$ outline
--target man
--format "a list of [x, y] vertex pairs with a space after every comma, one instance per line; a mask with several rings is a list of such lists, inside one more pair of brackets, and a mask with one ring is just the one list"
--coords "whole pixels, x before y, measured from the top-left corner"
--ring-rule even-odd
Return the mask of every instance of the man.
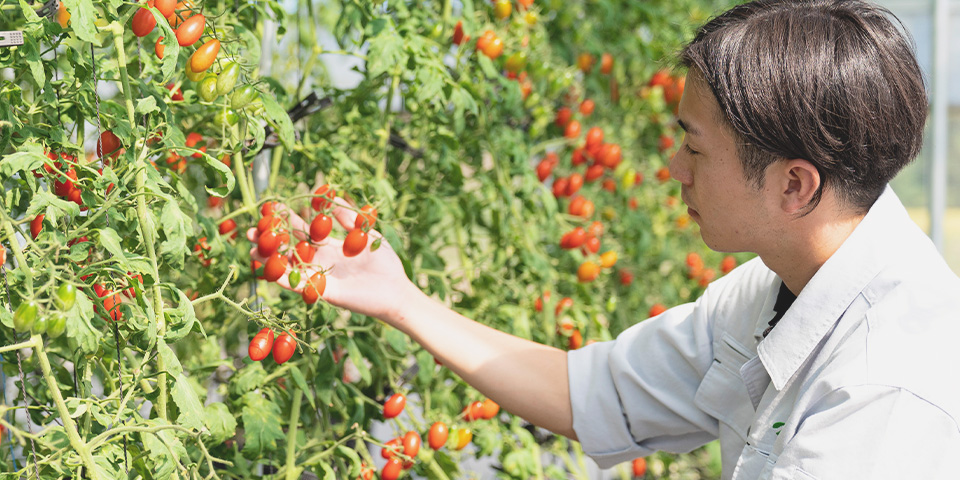
[[[325, 301], [383, 320], [405, 332], [482, 393], [535, 424], [582, 442], [585, 451], [604, 467], [661, 450], [683, 452], [720, 438], [724, 479], [959, 478], [951, 455], [960, 452], [960, 350], [953, 345], [960, 337], [960, 283], [921, 231], [913, 224], [887, 183], [920, 149], [926, 110], [925, 87], [911, 47], [881, 7], [854, 1], [765, 0], [736, 7], [706, 24], [680, 55], [690, 74], [678, 115], [687, 136], [669, 166], [706, 244], [717, 251], [753, 251], [759, 256], [711, 285], [696, 303], [679, 306], [627, 330], [615, 341], [596, 344], [569, 353], [504, 334], [469, 320], [428, 298], [408, 281], [394, 252], [388, 247], [347, 260], [336, 243], [321, 248], [316, 260], [337, 266], [329, 273]], [[339, 222], [352, 226], [357, 213], [342, 207], [334, 211]]]

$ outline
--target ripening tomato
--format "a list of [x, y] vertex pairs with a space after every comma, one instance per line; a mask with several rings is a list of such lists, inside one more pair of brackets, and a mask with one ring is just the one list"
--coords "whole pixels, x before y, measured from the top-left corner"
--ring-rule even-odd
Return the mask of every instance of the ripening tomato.
[[633, 460], [632, 465], [633, 477], [641, 477], [645, 475], [647, 468], [646, 459], [642, 457]]
[[428, 434], [428, 444], [432, 450], [439, 450], [447, 441], [449, 434], [447, 426], [442, 422], [435, 422], [431, 427]]
[[499, 37], [495, 37], [488, 43], [482, 51], [484, 55], [491, 59], [496, 59], [502, 54], [504, 46], [503, 41]]
[[414, 459], [419, 452], [422, 440], [419, 434], [414, 431], [409, 431], [402, 437], [403, 454]]
[[259, 91], [251, 85], [243, 85], [235, 90], [231, 96], [230, 103], [231, 108], [236, 109], [242, 109], [259, 97]]
[[508, 18], [512, 12], [512, 5], [510, 0], [497, 0], [494, 7], [494, 13], [496, 17], [501, 20]]
[[118, 151], [121, 147], [121, 143], [118, 137], [110, 130], [106, 130], [99, 136], [97, 148], [97, 153], [98, 157], [103, 157], [105, 154], [115, 158], [119, 153]]
[[368, 242], [368, 233], [360, 229], [355, 229], [350, 231], [344, 239], [343, 248], [343, 254], [348, 257], [352, 257], [357, 255], [363, 251], [366, 247]]
[[601, 254], [601, 266], [604, 268], [611, 268], [617, 263], [618, 256], [616, 251], [611, 250]]
[[586, 116], [590, 116], [593, 112], [595, 108], [595, 101], [587, 99], [580, 103], [579, 109], [580, 113]]
[[43, 221], [46, 214], [39, 214], [31, 221], [30, 225], [31, 235], [33, 239], [36, 239], [41, 231], [43, 226]]
[[602, 74], [610, 74], [612, 71], [614, 60], [611, 54], [607, 53], [603, 53], [601, 57], [601, 63], [600, 70]]
[[239, 77], [240, 71], [239, 65], [235, 62], [230, 61], [225, 64], [217, 78], [217, 91], [218, 95], [225, 95], [233, 90]]
[[710, 268], [705, 268], [698, 277], [698, 286], [705, 288], [716, 278], [716, 273], [714, 269]]
[[575, 350], [579, 348], [583, 345], [583, 340], [582, 335], [579, 330], [574, 330], [570, 337], [568, 339], [568, 350]]
[[160, 59], [164, 58], [165, 45], [163, 44], [164, 36], [159, 36], [155, 43], [155, 52], [156, 56]]
[[260, 234], [271, 231], [275, 232], [279, 230], [282, 224], [282, 218], [271, 215], [266, 215], [259, 220], [257, 225], [257, 229]]
[[295, 246], [295, 254], [293, 258], [296, 264], [311, 263], [316, 252], [316, 248], [311, 245], [310, 242], [302, 241]]
[[286, 271], [288, 261], [287, 257], [279, 253], [274, 253], [266, 260], [264, 271], [264, 279], [271, 282], [278, 280]]
[[155, 8], [159, 11], [164, 18], [169, 17], [174, 14], [176, 5], [176, 0], [155, 0], [154, 4]]
[[190, 58], [190, 67], [195, 72], [202, 72], [207, 70], [213, 64], [220, 49], [221, 45], [220, 41], [216, 39], [211, 39], [205, 43], [194, 52]]
[[257, 333], [251, 341], [248, 348], [248, 354], [251, 359], [255, 361], [261, 361], [269, 355], [274, 345], [274, 332], [268, 328], [263, 328]]
[[[219, 224], [218, 230], [221, 235], [225, 235], [230, 234], [231, 238], [237, 238], [237, 225], [234, 219], [227, 219]], [[213, 198], [220, 198], [218, 197], [210, 197]]]
[[669, 135], [665, 134], [661, 134], [658, 141], [658, 148], [660, 152], [664, 152], [669, 149], [673, 147], [675, 142], [673, 137]]
[[573, 198], [570, 202], [568, 206], [568, 214], [576, 216], [580, 216], [584, 205], [587, 201], [586, 197], [578, 196]]
[[374, 476], [374, 469], [365, 465], [366, 464], [361, 464], [361, 472], [359, 476], [358, 476], [356, 480], [373, 480]]
[[54, 185], [54, 190], [55, 194], [61, 197], [67, 197], [70, 191], [74, 189], [74, 181], [78, 180], [77, 174], [74, 168], [70, 167], [65, 173], [63, 180], [59, 179], [55, 180]]
[[174, 9], [174, 13], [167, 17], [167, 21], [174, 30], [186, 20], [192, 17], [194, 14], [193, 10], [194, 6], [192, 0], [184, 0], [176, 3]]
[[606, 168], [614, 169], [618, 166], [622, 159], [622, 150], [619, 144], [606, 144], [600, 149], [599, 160]]
[[66, 28], [69, 24], [70, 19], [71, 15], [66, 9], [65, 2], [59, 2], [58, 10], [56, 15], [56, 19], [58, 23], [62, 28]]
[[362, 229], [366, 230], [371, 228], [375, 225], [377, 218], [377, 209], [370, 205], [365, 205], [358, 214], [358, 215], [355, 221], [355, 229]]
[[589, 73], [594, 63], [594, 57], [590, 54], [585, 52], [579, 55], [577, 61], [578, 68], [585, 73]]
[[508, 58], [505, 63], [505, 69], [509, 72], [515, 74], [519, 73], [523, 70], [526, 65], [527, 61], [527, 54], [522, 51], [511, 54]]
[[600, 164], [593, 164], [587, 168], [584, 178], [587, 183], [593, 182], [602, 176], [604, 172], [604, 166]]
[[659, 303], [655, 303], [650, 309], [648, 313], [648, 317], [654, 317], [661, 314], [667, 310], [665, 306]]
[[143, 37], [152, 32], [155, 28], [157, 23], [155, 18], [152, 13], [146, 8], [140, 8], [134, 15], [131, 22], [131, 29], [137, 37]]
[[390, 458], [384, 466], [381, 471], [381, 480], [395, 480], [399, 477], [402, 470], [402, 461], [398, 458]]
[[383, 412], [383, 416], [387, 419], [397, 417], [403, 410], [406, 403], [406, 399], [404, 395], [400, 393], [397, 393], [390, 396], [385, 402]]
[[578, 281], [582, 283], [588, 283], [594, 281], [599, 276], [600, 268], [597, 264], [591, 261], [584, 261], [579, 267], [577, 273]]
[[567, 107], [561, 107], [557, 112], [554, 124], [561, 128], [565, 128], [572, 118], [572, 110]]
[[573, 120], [567, 124], [564, 132], [564, 136], [569, 139], [578, 138], [581, 133], [581, 126], [579, 121]]
[[482, 52], [496, 36], [495, 32], [491, 30], [486, 30], [477, 40], [475, 49]]
[[325, 289], [326, 281], [325, 275], [321, 272], [317, 272], [312, 275], [302, 291], [302, 297], [306, 304], [311, 304], [315, 303], [322, 295]]
[[458, 21], [455, 27], [452, 39], [453, 44], [457, 45], [461, 45], [465, 40], [464, 34], [462, 26], [462, 21]]
[[282, 364], [289, 360], [292, 357], [296, 350], [296, 335], [292, 331], [290, 336], [285, 332], [278, 336], [273, 346], [272, 351], [273, 358], [277, 364]]
[[482, 418], [489, 420], [495, 418], [499, 412], [500, 408], [499, 404], [490, 399], [485, 399], [482, 403]]
[[6, 261], [6, 249], [1, 244], [0, 247], [0, 266], [1, 266], [5, 265]]
[[585, 149], [582, 147], [578, 147], [572, 152], [571, 157], [571, 164], [574, 166], [578, 166], [582, 164], [586, 163], [587, 159], [585, 153]]
[[472, 430], [465, 428], [461, 428], [454, 431], [455, 445], [455, 450], [461, 450], [467, 446], [471, 441], [473, 437]]
[[180, 46], [190, 46], [196, 43], [200, 38], [203, 33], [205, 26], [205, 16], [202, 14], [196, 14], [185, 20], [177, 27], [175, 33]]

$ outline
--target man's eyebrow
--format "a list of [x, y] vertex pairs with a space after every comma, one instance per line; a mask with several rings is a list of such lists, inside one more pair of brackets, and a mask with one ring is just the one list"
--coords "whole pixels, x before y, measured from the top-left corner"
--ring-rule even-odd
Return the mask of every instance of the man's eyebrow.
[[678, 123], [681, 128], [686, 132], [690, 134], [699, 136], [701, 134], [699, 130], [698, 129], [687, 124], [682, 120], [678, 119]]

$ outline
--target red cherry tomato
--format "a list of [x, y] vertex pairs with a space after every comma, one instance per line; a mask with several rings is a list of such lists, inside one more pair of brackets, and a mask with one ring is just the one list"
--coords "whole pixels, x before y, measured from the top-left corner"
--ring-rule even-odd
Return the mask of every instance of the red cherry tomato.
[[597, 127], [593, 127], [588, 130], [586, 138], [586, 143], [585, 145], [588, 151], [593, 147], [602, 144], [604, 138], [604, 134], [601, 128]]
[[273, 358], [277, 364], [282, 364], [289, 360], [292, 357], [296, 350], [296, 346], [295, 333], [292, 337], [285, 332], [278, 336], [273, 346], [272, 351]]
[[383, 414], [385, 419], [393, 418], [399, 415], [403, 411], [406, 401], [404, 394], [397, 393], [388, 398], [385, 403]]
[[349, 232], [344, 240], [343, 249], [343, 254], [348, 257], [352, 257], [357, 255], [363, 251], [366, 247], [368, 242], [368, 234], [364, 231], [360, 229], [354, 229]]
[[446, 442], [449, 435], [449, 431], [446, 425], [442, 422], [435, 422], [431, 427], [428, 434], [428, 443], [430, 447], [435, 450], [439, 450]]
[[667, 310], [663, 304], [657, 303], [650, 308], [648, 315], [649, 317], [653, 317], [659, 315]]
[[118, 155], [117, 151], [121, 148], [121, 143], [118, 137], [111, 131], [107, 130], [101, 134], [98, 141], [97, 152], [98, 157], [103, 157], [105, 154], [114, 157]]
[[202, 14], [197, 14], [185, 20], [178, 26], [175, 32], [178, 42], [180, 46], [190, 46], [196, 43], [200, 38], [203, 33], [205, 26], [205, 16]]
[[149, 10], [145, 8], [140, 8], [134, 15], [132, 19], [131, 28], [134, 34], [139, 37], [144, 37], [153, 31], [157, 23], [155, 18]]
[[636, 477], [641, 477], [646, 474], [647, 466], [645, 458], [641, 457], [633, 460], [632, 465], [633, 475]]
[[258, 222], [257, 229], [258, 233], [262, 234], [268, 231], [276, 231], [282, 224], [282, 219], [271, 215], [264, 215]]
[[579, 137], [581, 132], [581, 126], [579, 121], [573, 120], [567, 124], [564, 132], [564, 136], [569, 139], [571, 139]]
[[197, 72], [197, 73], [205, 71], [211, 66], [212, 66], [220, 49], [221, 45], [220, 41], [216, 39], [213, 39], [206, 42], [194, 52], [190, 58], [190, 63], [189, 65], [193, 72]]
[[299, 264], [306, 263], [311, 263], [316, 252], [316, 248], [311, 245], [310, 242], [302, 241], [295, 246], [295, 252], [294, 261]]
[[165, 44], [164, 46], [162, 42], [165, 36], [161, 36], [156, 40], [155, 47], [155, 52], [156, 56], [160, 59], [164, 59]]
[[584, 115], [584, 116], [588, 116], [592, 114], [595, 108], [595, 101], [587, 99], [580, 104], [579, 109], [580, 113]]
[[264, 271], [264, 279], [272, 282], [278, 280], [286, 271], [288, 261], [287, 257], [279, 253], [275, 253], [266, 260]]
[[355, 221], [355, 228], [367, 230], [371, 228], [375, 225], [377, 218], [377, 209], [370, 205], [365, 205], [361, 210]]
[[[221, 235], [226, 235], [231, 233], [231, 238], [237, 238], [237, 225], [234, 219], [227, 219], [219, 224], [218, 230]], [[209, 197], [212, 198], [220, 198], [218, 197]]]
[[251, 341], [248, 348], [248, 353], [250, 358], [255, 361], [261, 361], [269, 355], [274, 344], [274, 332], [268, 328], [262, 328], [254, 337]]
[[169, 17], [175, 13], [176, 0], [156, 0], [154, 5], [164, 18]]
[[30, 225], [31, 235], [35, 240], [41, 231], [43, 226], [43, 221], [46, 214], [39, 214], [31, 221]]
[[302, 297], [306, 304], [311, 304], [316, 303], [321, 296], [325, 289], [326, 281], [325, 275], [321, 272], [317, 272], [311, 276], [306, 285], [302, 291]]
[[458, 21], [455, 27], [452, 39], [453, 44], [457, 45], [461, 45], [464, 41], [464, 34], [462, 26], [462, 21]]
[[259, 236], [258, 243], [258, 253], [263, 257], [267, 258], [274, 254], [278, 251], [280, 244], [280, 235], [276, 232], [271, 230], [263, 233]]
[[499, 413], [500, 407], [497, 403], [490, 399], [485, 399], [482, 403], [482, 407], [481, 411], [483, 419], [493, 419]]
[[325, 184], [317, 188], [311, 201], [311, 207], [316, 211], [321, 211], [332, 205], [332, 201], [336, 196], [336, 192], [329, 184]]
[[403, 454], [412, 458], [416, 457], [420, 449], [421, 443], [421, 437], [416, 431], [408, 431], [404, 436], [402, 440], [403, 448]]
[[[97, 293], [99, 298], [103, 298], [103, 313], [116, 322], [120, 321], [122, 318], [122, 313], [120, 310], [120, 306], [121, 300], [119, 294], [112, 291], [112, 290], [101, 287]], [[95, 292], [98, 290], [95, 284]]]
[[333, 225], [330, 217], [320, 212], [313, 220], [310, 225], [310, 237], [313, 242], [319, 242], [325, 239], [329, 235], [332, 230]]
[[396, 458], [392, 458], [388, 460], [381, 471], [381, 480], [396, 480], [399, 476], [402, 471], [402, 463], [400, 459]]

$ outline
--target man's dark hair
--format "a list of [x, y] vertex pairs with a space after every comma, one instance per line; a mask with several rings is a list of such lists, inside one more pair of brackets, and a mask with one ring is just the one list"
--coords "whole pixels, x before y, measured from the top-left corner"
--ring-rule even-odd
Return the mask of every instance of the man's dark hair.
[[766, 167], [776, 160], [802, 158], [812, 162], [821, 174], [821, 186], [809, 207], [819, 204], [824, 184], [834, 189], [842, 202], [862, 213], [869, 209], [892, 178], [919, 153], [927, 111], [927, 100], [921, 71], [916, 60], [912, 41], [896, 27], [899, 22], [887, 9], [866, 2], [837, 0], [759, 0], [735, 7], [704, 24], [679, 56], [682, 66], [697, 69], [711, 89], [728, 124], [739, 137], [739, 154], [747, 176], [759, 187]]

